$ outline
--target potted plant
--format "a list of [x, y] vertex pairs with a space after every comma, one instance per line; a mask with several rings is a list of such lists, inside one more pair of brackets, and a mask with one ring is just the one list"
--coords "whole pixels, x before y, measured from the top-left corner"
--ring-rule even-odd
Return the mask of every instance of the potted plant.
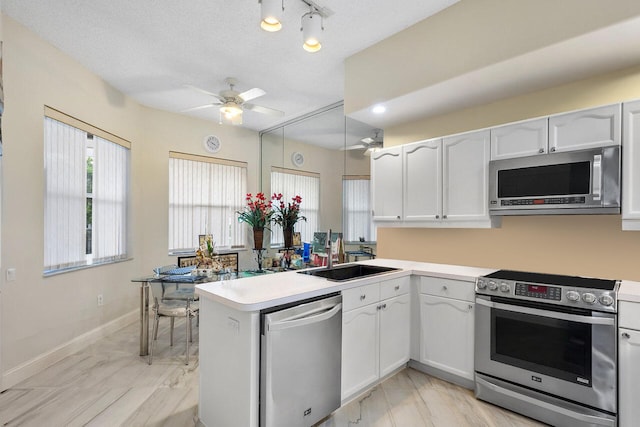
[[272, 206], [272, 202], [267, 200], [263, 193], [256, 193], [255, 199], [250, 192], [245, 199], [247, 204], [242, 211], [238, 211], [238, 221], [247, 223], [252, 227], [254, 238], [254, 249], [263, 249], [263, 243], [264, 229], [269, 227], [273, 213]]
[[292, 202], [286, 203], [284, 202], [282, 193], [274, 193], [272, 197], [273, 207], [273, 222], [279, 225], [283, 228], [284, 240], [284, 246], [287, 248], [292, 247], [293, 230], [296, 223], [300, 220], [306, 221], [306, 218], [300, 214], [300, 205], [303, 199], [298, 195], [292, 198]]

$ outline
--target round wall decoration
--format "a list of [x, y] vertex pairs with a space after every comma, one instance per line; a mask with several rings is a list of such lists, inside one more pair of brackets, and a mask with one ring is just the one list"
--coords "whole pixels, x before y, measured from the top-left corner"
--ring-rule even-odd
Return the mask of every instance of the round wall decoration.
[[212, 135], [209, 135], [205, 137], [203, 141], [204, 147], [207, 151], [211, 153], [215, 153], [219, 151], [221, 147], [221, 143], [220, 139], [216, 136]]
[[293, 152], [291, 156], [291, 158], [292, 164], [298, 167], [302, 166], [304, 162], [304, 157], [302, 153], [297, 152]]

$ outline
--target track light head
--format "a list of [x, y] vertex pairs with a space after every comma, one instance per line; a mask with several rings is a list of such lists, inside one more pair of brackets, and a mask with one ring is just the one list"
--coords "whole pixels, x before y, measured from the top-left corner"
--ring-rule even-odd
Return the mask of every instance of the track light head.
[[301, 17], [302, 24], [301, 29], [303, 36], [303, 48], [309, 52], [316, 52], [320, 50], [322, 46], [321, 42], [322, 32], [324, 30], [323, 25], [323, 18], [321, 14], [312, 8], [312, 10]]
[[282, 27], [281, 20], [284, 9], [284, 0], [259, 0], [261, 7], [261, 21], [260, 25], [263, 30], [270, 32], [274, 32], [279, 31]]

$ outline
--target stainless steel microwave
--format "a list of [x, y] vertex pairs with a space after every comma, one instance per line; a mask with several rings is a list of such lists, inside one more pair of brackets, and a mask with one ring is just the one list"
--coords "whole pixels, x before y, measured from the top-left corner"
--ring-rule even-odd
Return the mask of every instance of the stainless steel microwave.
[[585, 150], [564, 152], [555, 152], [541, 155], [489, 161], [489, 209], [491, 215], [585, 214], [611, 214], [620, 213], [620, 146], [610, 146]]

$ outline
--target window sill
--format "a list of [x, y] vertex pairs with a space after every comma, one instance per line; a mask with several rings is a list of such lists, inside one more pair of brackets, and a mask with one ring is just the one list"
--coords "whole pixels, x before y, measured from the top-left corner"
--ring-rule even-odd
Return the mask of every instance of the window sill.
[[92, 264], [53, 270], [47, 270], [43, 272], [43, 277], [49, 277], [67, 273], [74, 272], [79, 270], [83, 270], [117, 263], [126, 262], [134, 259], [130, 257], [128, 258], [118, 260]]

